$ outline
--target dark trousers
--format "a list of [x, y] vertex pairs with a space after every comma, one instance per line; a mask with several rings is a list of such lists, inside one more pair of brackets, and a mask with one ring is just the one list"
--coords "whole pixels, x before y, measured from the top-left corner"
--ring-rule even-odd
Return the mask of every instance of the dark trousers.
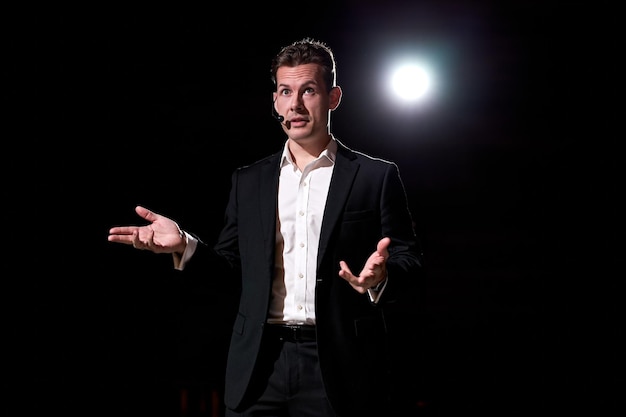
[[226, 410], [226, 417], [336, 417], [327, 399], [321, 377], [317, 351], [317, 343], [313, 341], [286, 341], [279, 338], [268, 337], [264, 341], [265, 345], [260, 360], [262, 365], [250, 397], [249, 405], [246, 409], [238, 411]]

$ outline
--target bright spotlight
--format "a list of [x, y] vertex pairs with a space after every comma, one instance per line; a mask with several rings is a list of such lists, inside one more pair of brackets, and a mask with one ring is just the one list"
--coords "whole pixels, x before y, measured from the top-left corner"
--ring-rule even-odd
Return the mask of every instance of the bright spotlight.
[[393, 92], [397, 97], [406, 102], [419, 102], [427, 98], [432, 89], [432, 77], [428, 70], [421, 64], [415, 63], [399, 65], [392, 73], [390, 80], [390, 85]]

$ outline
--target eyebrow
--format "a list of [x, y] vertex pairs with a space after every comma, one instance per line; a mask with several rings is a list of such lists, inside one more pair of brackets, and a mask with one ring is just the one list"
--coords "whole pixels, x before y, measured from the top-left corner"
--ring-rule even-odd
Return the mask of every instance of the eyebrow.
[[[320, 85], [317, 81], [313, 80], [309, 80], [302, 84], [302, 87], [312, 86], [310, 85], [318, 86]], [[281, 87], [286, 87], [291, 88], [289, 85], [282, 83], [280, 83], [276, 86]]]

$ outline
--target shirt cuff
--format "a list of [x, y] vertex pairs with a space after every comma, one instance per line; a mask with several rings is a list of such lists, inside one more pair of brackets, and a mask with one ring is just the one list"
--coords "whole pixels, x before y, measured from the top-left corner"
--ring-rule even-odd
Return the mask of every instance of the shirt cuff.
[[184, 237], [186, 241], [186, 246], [185, 250], [182, 255], [176, 254], [178, 253], [173, 253], [173, 257], [174, 267], [177, 270], [183, 270], [186, 264], [192, 256], [197, 248], [198, 240], [187, 232], [183, 231]]
[[370, 288], [367, 290], [369, 298], [372, 303], [377, 304], [383, 292], [386, 287], [388, 279], [386, 278], [374, 288]]

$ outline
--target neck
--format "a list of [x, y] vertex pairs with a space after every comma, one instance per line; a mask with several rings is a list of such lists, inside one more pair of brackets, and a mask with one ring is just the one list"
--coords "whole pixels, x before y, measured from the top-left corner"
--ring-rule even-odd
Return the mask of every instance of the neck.
[[311, 161], [317, 158], [326, 148], [331, 139], [331, 135], [326, 135], [323, 139], [319, 139], [308, 141], [298, 141], [291, 139], [289, 139], [288, 147], [292, 157], [297, 166], [302, 169], [305, 166]]

